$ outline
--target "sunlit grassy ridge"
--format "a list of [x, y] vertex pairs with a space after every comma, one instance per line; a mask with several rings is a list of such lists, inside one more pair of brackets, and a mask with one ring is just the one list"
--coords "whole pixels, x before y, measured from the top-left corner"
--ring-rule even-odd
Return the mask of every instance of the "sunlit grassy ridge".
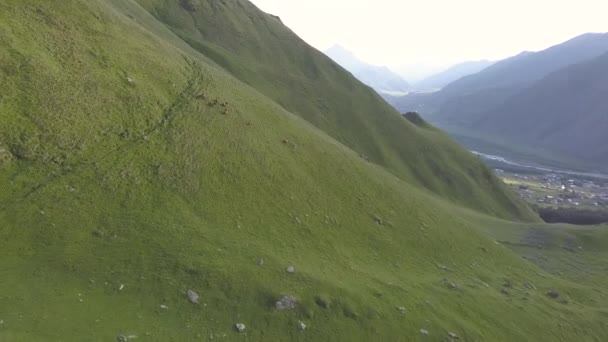
[[[0, 341], [107, 341], [123, 335], [151, 341], [226, 340], [443, 340], [452, 331], [465, 340], [601, 340], [607, 333], [604, 323], [606, 302], [598, 279], [586, 287], [569, 280], [538, 274], [541, 270], [479, 231], [515, 231], [520, 226], [468, 211], [425, 190], [419, 182], [407, 183], [403, 174], [366, 161], [356, 152], [240, 81], [189, 48], [133, 2], [93, 1], [13, 1], [0, 2], [0, 213]], [[423, 153], [466, 154], [439, 132], [403, 125], [421, 139]], [[300, 302], [294, 311], [275, 311], [274, 302], [282, 295], [294, 296]], [[544, 296], [547, 290], [568, 291], [571, 303], [565, 305]], [[201, 296], [199, 305], [189, 303], [184, 293], [191, 288]], [[490, 207], [507, 216], [515, 212], [494, 202]], [[507, 278], [514, 284], [510, 294], [500, 293]], [[235, 333], [234, 323], [245, 323], [246, 333]], [[524, 282], [533, 282], [537, 290], [525, 290]], [[457, 284], [459, 289], [449, 289], [444, 278]], [[467, 169], [467, 158], [453, 168]], [[303, 332], [298, 325], [301, 319], [308, 327]], [[484, 191], [473, 187], [471, 196]], [[285, 272], [291, 264], [296, 273]]]
[[507, 218], [531, 219], [533, 215], [476, 159], [440, 133], [418, 129], [405, 120], [378, 95], [320, 52], [311, 48], [291, 31], [277, 17], [261, 12], [247, 0], [219, 1], [191, 1], [137, 0], [140, 4], [192, 47], [201, 52], [241, 80], [263, 93], [291, 112], [303, 118], [374, 163], [380, 164], [405, 181], [416, 184], [469, 207]]

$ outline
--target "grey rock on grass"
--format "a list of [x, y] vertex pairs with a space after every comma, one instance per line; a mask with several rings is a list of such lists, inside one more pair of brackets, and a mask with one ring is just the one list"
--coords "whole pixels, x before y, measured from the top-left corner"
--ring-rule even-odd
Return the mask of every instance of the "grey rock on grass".
[[278, 310], [290, 310], [295, 309], [296, 305], [297, 305], [297, 301], [295, 298], [288, 296], [282, 296], [275, 304], [275, 308]]
[[448, 337], [450, 340], [451, 341], [459, 339], [459, 336], [456, 334], [452, 332], [448, 332]]
[[240, 333], [242, 333], [246, 330], [246, 326], [242, 323], [236, 323], [235, 326], [236, 331]]
[[446, 286], [450, 289], [458, 289], [458, 285], [452, 281], [448, 280], [450, 279], [445, 278], [443, 281]]
[[199, 295], [195, 292], [192, 290], [188, 290], [186, 294], [187, 296], [189, 301], [194, 304], [198, 304], [199, 302]]

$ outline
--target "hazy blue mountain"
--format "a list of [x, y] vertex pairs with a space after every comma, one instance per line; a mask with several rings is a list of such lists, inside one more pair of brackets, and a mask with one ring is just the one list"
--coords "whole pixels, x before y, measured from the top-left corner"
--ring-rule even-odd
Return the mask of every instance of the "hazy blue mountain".
[[539, 52], [524, 52], [516, 56], [497, 63], [477, 74], [463, 78], [449, 85], [444, 89], [447, 94], [454, 95], [466, 95], [472, 91], [490, 88], [512, 87], [529, 84], [542, 78], [552, 72], [572, 64], [578, 63], [599, 56], [608, 50], [608, 34], [589, 33], [577, 37], [560, 44]]
[[351, 52], [339, 45], [336, 45], [325, 51], [325, 54], [354, 75], [360, 81], [373, 88], [378, 92], [391, 94], [400, 93], [407, 93], [410, 89], [410, 85], [400, 76], [386, 67], [382, 66], [376, 66], [368, 64], [360, 60]]
[[[473, 138], [477, 143], [468, 147], [479, 148], [489, 143], [534, 156], [539, 156], [538, 151], [543, 150], [542, 159], [564, 161], [567, 166], [580, 166], [581, 161], [590, 162], [603, 156], [602, 147], [590, 150], [592, 145], [599, 144], [604, 135], [601, 130], [603, 120], [608, 114], [605, 103], [599, 93], [604, 89], [600, 78], [603, 66], [601, 56], [608, 52], [608, 34], [593, 33], [583, 35], [539, 52], [525, 52], [494, 64], [476, 74], [464, 77], [431, 94], [415, 94], [399, 97], [385, 98], [402, 112], [419, 111], [432, 123], [461, 138]], [[575, 76], [578, 71], [587, 76]], [[578, 80], [576, 86], [571, 82]]]
[[539, 52], [524, 52], [513, 57], [497, 62], [478, 73], [464, 77], [444, 87], [441, 91], [430, 94], [417, 94], [389, 99], [396, 108], [403, 112], [415, 110], [424, 113], [431, 122], [441, 126], [452, 125], [458, 126], [462, 125], [467, 126], [483, 117], [487, 111], [504, 103], [507, 99], [551, 73], [565, 67], [597, 57], [608, 51], [608, 34], [591, 33], [582, 35], [560, 44]]
[[430, 76], [418, 82], [413, 85], [415, 89], [424, 91], [429, 90], [438, 90], [455, 81], [463, 77], [477, 73], [492, 65], [494, 62], [486, 60], [482, 60], [478, 61], [470, 61], [461, 63], [453, 66], [443, 71]]
[[475, 131], [483, 132], [486, 136], [494, 136], [515, 146], [524, 146], [529, 150], [547, 151], [558, 160], [573, 161], [594, 167], [608, 169], [608, 53], [597, 58], [564, 68], [551, 74], [508, 99], [504, 104], [489, 111], [478, 121], [470, 124]]

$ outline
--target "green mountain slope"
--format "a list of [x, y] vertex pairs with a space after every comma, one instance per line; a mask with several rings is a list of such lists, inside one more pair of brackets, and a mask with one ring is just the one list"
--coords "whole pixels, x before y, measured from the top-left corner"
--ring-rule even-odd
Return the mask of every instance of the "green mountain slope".
[[236, 77], [263, 93], [291, 112], [301, 117], [372, 162], [383, 166], [405, 181], [419, 185], [466, 206], [507, 218], [514, 217], [528, 219], [532, 217], [526, 208], [487, 171], [481, 162], [452, 143], [447, 137], [415, 128], [394, 111], [382, 98], [320, 52], [311, 48], [286, 27], [275, 17], [262, 12], [247, 0], [223, 1], [190, 1], [186, 7], [183, 2], [162, 0], [137, 0], [147, 10], [193, 47], [229, 71]]
[[[515, 232], [517, 225], [464, 209], [361, 159], [360, 155], [240, 81], [186, 45], [134, 2], [102, 0], [63, 1], [7, 0], [0, 3], [0, 173], [0, 341], [112, 341], [122, 334], [130, 341], [246, 340], [251, 341], [301, 340], [305, 341], [444, 340], [451, 331], [465, 340], [602, 340], [608, 333], [605, 324], [607, 299], [599, 277], [582, 283], [548, 274], [479, 231]], [[441, 146], [452, 141], [416, 119], [412, 132]], [[274, 303], [285, 294], [299, 301], [294, 310], [277, 311]], [[598, 239], [580, 238], [582, 246], [599, 254], [605, 238], [597, 232]], [[189, 303], [185, 293], [191, 289], [200, 295], [199, 304]], [[563, 295], [557, 301], [544, 295], [551, 289]], [[246, 324], [245, 333], [235, 332], [234, 323]]]

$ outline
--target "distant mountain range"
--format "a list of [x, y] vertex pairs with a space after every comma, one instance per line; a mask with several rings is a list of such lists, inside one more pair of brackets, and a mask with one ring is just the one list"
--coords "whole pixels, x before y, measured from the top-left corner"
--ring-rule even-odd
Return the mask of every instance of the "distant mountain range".
[[569, 160], [586, 162], [592, 165], [597, 164], [608, 166], [608, 87], [608, 52], [600, 57], [561, 69], [547, 76], [509, 99], [503, 104], [489, 111], [477, 121], [471, 123], [472, 129], [497, 136], [516, 145], [524, 145], [537, 150], [553, 152]]
[[325, 54], [354, 75], [358, 79], [365, 84], [371, 87], [380, 93], [389, 94], [403, 94], [408, 92], [411, 88], [410, 84], [397, 74], [386, 67], [368, 64], [360, 60], [350, 51], [339, 45], [336, 45], [325, 51]]
[[525, 52], [494, 64], [476, 74], [465, 77], [451, 83], [438, 92], [430, 94], [415, 94], [398, 98], [387, 98], [400, 111], [419, 111], [431, 122], [441, 127], [468, 144], [470, 148], [482, 149], [492, 145], [492, 153], [503, 153], [567, 167], [608, 169], [608, 156], [603, 146], [608, 146], [608, 134], [604, 134], [608, 115], [608, 100], [601, 94], [608, 94], [608, 80], [605, 76], [607, 70], [608, 34], [585, 34], [540, 52]]
[[453, 66], [444, 71], [434, 74], [412, 85], [418, 90], [438, 90], [455, 81], [465, 76], [471, 75], [479, 72], [493, 64], [494, 62], [486, 60], [479, 61], [470, 61], [461, 63]]

